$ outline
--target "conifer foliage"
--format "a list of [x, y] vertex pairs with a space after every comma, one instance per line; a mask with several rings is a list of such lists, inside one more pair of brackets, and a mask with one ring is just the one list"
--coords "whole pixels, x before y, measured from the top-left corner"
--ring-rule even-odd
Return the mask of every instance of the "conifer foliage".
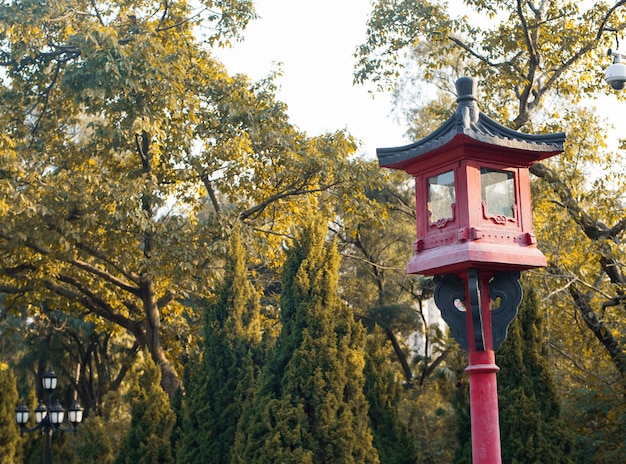
[[497, 362], [501, 369], [499, 376], [499, 394], [502, 450], [503, 462], [514, 463], [539, 463], [560, 464], [573, 463], [573, 438], [561, 416], [560, 402], [549, 370], [547, 346], [544, 341], [544, 328], [542, 316], [539, 311], [537, 297], [533, 288], [526, 290], [526, 295], [520, 307], [518, 316], [511, 326], [507, 339], [498, 353]]
[[363, 389], [365, 331], [337, 295], [339, 257], [335, 246], [325, 247], [326, 228], [323, 221], [318, 221], [306, 227], [290, 248], [283, 271], [281, 302], [282, 331], [261, 375], [259, 390], [239, 427], [233, 462], [244, 463], [378, 463], [378, 454], [372, 444], [372, 436], [367, 415], [368, 408]]
[[18, 396], [15, 378], [12, 372], [5, 363], [0, 362], [0, 464], [12, 464], [17, 461], [18, 452], [20, 451], [20, 446], [19, 430], [15, 422], [15, 416], [14, 412], [18, 401]]
[[160, 371], [156, 364], [146, 355], [141, 367], [143, 371], [139, 376], [138, 380], [132, 391], [132, 417], [130, 427], [123, 441], [120, 452], [116, 459], [115, 464], [170, 464], [174, 463], [170, 439], [175, 420], [175, 416], [170, 406], [169, 397], [160, 385]]
[[410, 435], [408, 428], [399, 418], [398, 406], [401, 402], [401, 386], [396, 379], [397, 372], [393, 367], [385, 347], [386, 335], [377, 327], [369, 338], [366, 353], [365, 375], [366, 379], [365, 390], [369, 405], [369, 415], [374, 436], [374, 444], [379, 454], [381, 462], [388, 464], [415, 464], [418, 460], [414, 437]]
[[227, 463], [230, 459], [230, 451], [234, 441], [236, 427], [241, 415], [244, 402], [249, 395], [256, 377], [258, 352], [261, 340], [259, 296], [248, 278], [246, 262], [239, 228], [235, 227], [229, 241], [229, 253], [225, 268], [225, 276], [215, 302], [207, 308], [204, 327], [205, 341], [201, 358], [192, 362], [188, 370], [187, 392], [184, 403], [182, 444], [177, 454], [177, 459], [180, 464]]

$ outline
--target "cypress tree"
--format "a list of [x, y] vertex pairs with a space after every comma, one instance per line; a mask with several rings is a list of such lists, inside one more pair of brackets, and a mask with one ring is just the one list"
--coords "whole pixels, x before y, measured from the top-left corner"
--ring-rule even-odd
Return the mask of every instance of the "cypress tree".
[[147, 354], [142, 364], [142, 371], [133, 388], [131, 401], [132, 415], [130, 428], [123, 440], [121, 448], [115, 462], [117, 464], [170, 464], [174, 462], [172, 452], [170, 438], [175, 421], [175, 416], [170, 406], [169, 397], [160, 385], [160, 370]]
[[374, 436], [373, 443], [379, 454], [381, 462], [387, 464], [413, 464], [417, 462], [417, 452], [413, 438], [410, 434], [407, 426], [400, 420], [398, 409], [401, 399], [401, 386], [396, 379], [396, 371], [392, 366], [385, 345], [387, 338], [383, 332], [377, 326], [368, 339], [366, 354], [365, 375], [365, 392], [369, 407], [369, 416]]
[[538, 308], [537, 296], [533, 288], [529, 288], [521, 305], [518, 316], [510, 328], [509, 333], [498, 354], [498, 364], [500, 368], [498, 392], [499, 399], [503, 462], [512, 463], [529, 463], [564, 464], [574, 462], [573, 436], [566, 427], [561, 415], [560, 402], [549, 369], [547, 348], [543, 338], [543, 320]]
[[15, 411], [18, 401], [18, 395], [15, 378], [12, 372], [6, 364], [0, 362], [0, 464], [12, 464], [18, 461], [18, 456], [21, 450], [20, 443], [19, 429], [15, 421]]
[[103, 464], [109, 464], [114, 463], [118, 447], [115, 439], [117, 435], [110, 430], [120, 430], [121, 421], [117, 423], [115, 419], [110, 420], [110, 417], [105, 417], [92, 415], [83, 421], [80, 426], [78, 434], [79, 434], [73, 442], [75, 449], [76, 462], [83, 464], [90, 464], [94, 463]]
[[289, 250], [283, 271], [283, 290], [281, 296], [281, 332], [262, 374], [260, 390], [241, 423], [232, 462], [243, 463], [378, 463], [378, 455], [372, 444], [372, 436], [367, 415], [368, 407], [363, 391], [363, 380], [365, 332], [361, 324], [356, 322], [350, 310], [338, 299], [337, 290], [339, 256], [335, 247], [324, 247], [326, 228], [324, 222], [319, 220], [305, 229]]
[[205, 315], [203, 352], [200, 359], [192, 360], [187, 368], [186, 393], [184, 402], [182, 443], [177, 453], [177, 461], [182, 464], [227, 463], [230, 459], [230, 452], [234, 441], [237, 424], [256, 377], [256, 366], [261, 338], [259, 296], [248, 278], [244, 252], [238, 226], [230, 237], [223, 283], [218, 291], [215, 303], [208, 307]]
[[468, 363], [467, 354], [458, 344], [451, 348], [451, 352], [448, 358], [448, 363], [451, 369], [455, 374], [456, 381], [454, 387], [451, 392], [451, 402], [456, 413], [456, 421], [455, 434], [458, 446], [455, 452], [453, 462], [455, 464], [472, 464], [471, 422], [469, 395], [469, 380], [467, 375], [464, 371]]

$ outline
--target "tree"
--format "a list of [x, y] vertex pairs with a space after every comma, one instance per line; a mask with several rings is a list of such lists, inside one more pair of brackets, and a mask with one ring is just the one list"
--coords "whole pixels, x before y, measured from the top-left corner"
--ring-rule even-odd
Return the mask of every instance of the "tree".
[[[90, 464], [113, 464], [129, 431], [132, 420], [132, 406], [130, 402], [130, 394], [124, 389], [110, 391], [102, 397], [98, 411], [92, 410], [88, 416], [84, 416], [76, 437], [72, 439], [72, 446], [76, 462]], [[139, 372], [139, 367], [129, 371], [130, 382], [138, 382], [135, 374]]]
[[339, 246], [343, 257], [340, 270], [341, 282], [341, 295], [355, 309], [355, 313], [370, 329], [377, 325], [384, 330], [390, 341], [402, 370], [406, 382], [413, 382], [413, 375], [408, 357], [397, 334], [402, 333], [407, 336], [419, 326], [415, 313], [415, 302], [412, 285], [416, 285], [415, 280], [406, 277], [405, 264], [411, 251], [415, 224], [415, 210], [412, 189], [397, 173], [384, 172], [377, 166], [372, 166], [364, 177], [368, 183], [365, 194], [353, 208], [360, 212], [340, 211], [341, 223], [336, 225]]
[[396, 464], [412, 464], [419, 462], [414, 440], [410, 433], [406, 423], [401, 419], [399, 411], [402, 400], [402, 385], [397, 381], [396, 372], [389, 358], [389, 354], [385, 348], [386, 337], [382, 329], [377, 329], [368, 339], [368, 348], [366, 352], [365, 377], [365, 393], [369, 407], [369, 416], [374, 436], [373, 445], [377, 449], [381, 463]]
[[12, 464], [18, 461], [21, 454], [21, 446], [19, 434], [19, 430], [15, 422], [15, 409], [18, 403], [18, 395], [14, 376], [6, 364], [0, 362], [0, 390], [2, 394], [0, 398], [0, 464]]
[[[546, 310], [545, 318], [549, 323], [549, 330], [546, 335], [551, 351], [551, 361], [555, 379], [561, 395], [567, 427], [575, 432], [576, 446], [581, 461], [596, 462], [621, 462], [624, 451], [623, 429], [626, 423], [626, 404], [624, 400], [624, 379], [622, 371], [615, 366], [623, 347], [624, 318], [620, 307], [604, 306], [609, 291], [619, 291], [619, 286], [602, 282], [607, 276], [603, 273], [598, 274], [599, 262], [593, 255], [596, 251], [595, 244], [585, 237], [581, 237], [577, 230], [578, 226], [550, 197], [538, 197], [537, 205], [541, 208], [536, 220], [536, 229], [545, 239], [540, 243], [550, 262], [559, 265], [550, 269], [543, 279], [535, 279], [545, 290], [542, 305]], [[610, 208], [602, 208], [598, 213], [586, 198], [594, 193], [582, 193], [586, 210], [592, 215], [610, 213]], [[572, 305], [571, 294], [579, 289], [584, 292], [586, 300], [581, 312], [579, 305]], [[599, 334], [607, 344], [598, 343], [598, 336], [588, 328], [589, 318], [598, 325]], [[588, 313], [595, 306], [599, 312]], [[597, 191], [602, 197], [608, 192]], [[577, 287], [570, 291], [571, 284]]]
[[[590, 3], [587, 9], [571, 2], [554, 0], [545, 2], [515, 1], [496, 4], [481, 0], [457, 1], [450, 5], [426, 0], [407, 2], [400, 0], [382, 0], [375, 3], [368, 25], [368, 40], [358, 48], [355, 78], [359, 83], [370, 79], [385, 87], [394, 86], [400, 69], [407, 63], [400, 58], [412, 52], [416, 46], [423, 46], [417, 64], [425, 73], [425, 79], [430, 80], [437, 76], [438, 69], [452, 56], [458, 57], [454, 71], [467, 73], [481, 78], [483, 89], [490, 89], [488, 103], [503, 116], [510, 115], [516, 130], [532, 123], [532, 118], [542, 110], [546, 98], [555, 92], [579, 102], [582, 95], [597, 93], [601, 72], [596, 65], [612, 41], [626, 26], [623, 1]], [[554, 32], [563, 32], [557, 37]]]
[[[415, 204], [413, 186], [403, 174], [381, 169], [377, 166], [369, 166], [363, 177], [367, 181], [363, 197], [353, 204], [351, 210], [338, 209], [339, 220], [332, 227], [337, 234], [339, 247], [343, 258], [340, 270], [340, 294], [354, 309], [355, 314], [369, 330], [376, 326], [384, 330], [392, 346], [406, 383], [423, 385], [446, 357], [446, 347], [438, 327], [428, 320], [426, 301], [432, 296], [432, 279], [421, 276], [407, 276], [405, 266], [412, 251], [415, 234]], [[424, 353], [416, 363], [405, 343], [417, 331], [424, 339]]]
[[18, 384], [29, 385], [31, 381], [30, 374], [34, 371], [44, 371], [51, 365], [61, 378], [72, 379], [72, 385], [68, 385], [69, 393], [77, 392], [80, 404], [85, 408], [85, 418], [92, 411], [99, 416], [102, 412], [102, 403], [109, 392], [117, 390], [125, 379], [139, 348], [130, 337], [102, 331], [86, 317], [76, 316], [40, 304], [38, 317], [29, 317], [26, 307], [20, 311], [9, 311], [6, 318], [2, 323], [4, 329], [0, 351], [5, 359], [9, 360], [21, 377]]
[[229, 240], [229, 248], [224, 278], [216, 295], [216, 299], [206, 310], [204, 329], [204, 343], [200, 359], [190, 363], [189, 374], [192, 380], [187, 382], [183, 416], [182, 443], [177, 453], [177, 462], [184, 463], [230, 462], [231, 449], [234, 443], [236, 429], [244, 407], [253, 390], [260, 361], [261, 330], [259, 296], [257, 291], [249, 280], [240, 228], [236, 226]]
[[115, 440], [117, 434], [111, 434], [111, 428], [116, 427], [116, 432], [120, 433], [119, 425], [113, 417], [111, 421], [106, 420], [101, 416], [93, 416], [83, 421], [80, 427], [80, 442], [75, 445], [75, 454], [77, 462], [91, 464], [114, 464], [120, 442]]
[[502, 457], [504, 462], [569, 463], [575, 462], [573, 435], [562, 417], [560, 400], [550, 371], [548, 350], [545, 341], [545, 326], [536, 292], [527, 286], [524, 299], [519, 309], [518, 315], [511, 326], [506, 340], [498, 352], [497, 360], [500, 367], [498, 390], [502, 444]]
[[174, 462], [171, 446], [170, 437], [175, 421], [175, 416], [170, 406], [169, 398], [160, 385], [160, 371], [151, 358], [146, 357], [141, 367], [142, 371], [131, 393], [131, 399], [132, 415], [130, 428], [125, 437], [115, 463], [120, 464], [165, 464]]
[[348, 307], [337, 297], [337, 285], [339, 256], [334, 246], [325, 246], [326, 224], [321, 217], [305, 228], [290, 245], [283, 271], [283, 284], [280, 302], [282, 328], [278, 339], [261, 374], [258, 390], [238, 429], [233, 462], [275, 462], [296, 463], [331, 462], [378, 462], [378, 455], [373, 445], [367, 414], [367, 403], [363, 393], [364, 379], [363, 375], [365, 332], [361, 325], [357, 323]]
[[231, 223], [240, 220], [251, 228], [255, 263], [275, 272], [279, 267], [281, 239], [291, 225], [301, 219], [301, 198], [321, 192], [346, 188], [351, 179], [345, 168], [355, 148], [353, 140], [341, 131], [310, 139], [289, 123], [285, 105], [275, 100], [275, 75], [254, 84], [244, 76], [231, 76], [211, 56], [209, 47], [227, 44], [254, 16], [251, 2], [213, 1], [190, 2], [145, 0], [140, 2], [68, 0], [41, 3], [23, 0], [0, 6], [0, 63], [5, 71], [0, 94], [0, 121], [4, 128], [0, 143], [0, 212], [3, 226], [0, 236], [0, 291], [7, 296], [6, 307], [27, 308], [29, 317], [46, 317], [41, 308], [25, 302], [34, 300], [72, 315], [83, 315], [102, 332], [132, 335], [129, 353], [145, 347], [161, 370], [163, 387], [171, 397], [179, 386], [181, 367], [201, 324], [189, 302], [209, 297]]

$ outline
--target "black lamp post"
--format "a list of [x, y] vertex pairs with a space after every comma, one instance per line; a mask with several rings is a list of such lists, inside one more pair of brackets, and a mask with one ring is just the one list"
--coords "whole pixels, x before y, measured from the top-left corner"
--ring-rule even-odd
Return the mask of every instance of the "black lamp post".
[[30, 411], [27, 405], [23, 403], [18, 406], [15, 411], [16, 421], [20, 428], [20, 433], [32, 433], [38, 431], [46, 435], [45, 450], [45, 464], [51, 464], [51, 443], [52, 435], [58, 431], [72, 430], [75, 435], [77, 430], [78, 424], [82, 422], [83, 414], [83, 409], [75, 398], [67, 412], [73, 428], [69, 429], [63, 426], [66, 411], [57, 398], [53, 405], [51, 401], [52, 392], [56, 389], [58, 377], [51, 367], [44, 374], [42, 378], [42, 386], [47, 395], [47, 406], [42, 399], [34, 412], [37, 425], [32, 428], [27, 428], [26, 425], [29, 419]]

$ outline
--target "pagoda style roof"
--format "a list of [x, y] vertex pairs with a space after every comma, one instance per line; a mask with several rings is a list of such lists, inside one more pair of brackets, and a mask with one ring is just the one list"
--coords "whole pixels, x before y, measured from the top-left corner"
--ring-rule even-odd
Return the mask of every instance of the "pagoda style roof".
[[548, 134], [527, 134], [512, 130], [494, 121], [479, 110], [475, 97], [476, 86], [474, 80], [468, 77], [464, 77], [457, 80], [456, 84], [457, 94], [457, 108], [454, 114], [437, 129], [429, 135], [411, 144], [403, 146], [390, 148], [377, 148], [377, 154], [380, 167], [401, 168], [415, 161], [415, 158], [443, 150], [458, 143], [470, 143], [500, 148], [523, 152], [535, 162], [563, 151], [566, 136], [563, 132]]

